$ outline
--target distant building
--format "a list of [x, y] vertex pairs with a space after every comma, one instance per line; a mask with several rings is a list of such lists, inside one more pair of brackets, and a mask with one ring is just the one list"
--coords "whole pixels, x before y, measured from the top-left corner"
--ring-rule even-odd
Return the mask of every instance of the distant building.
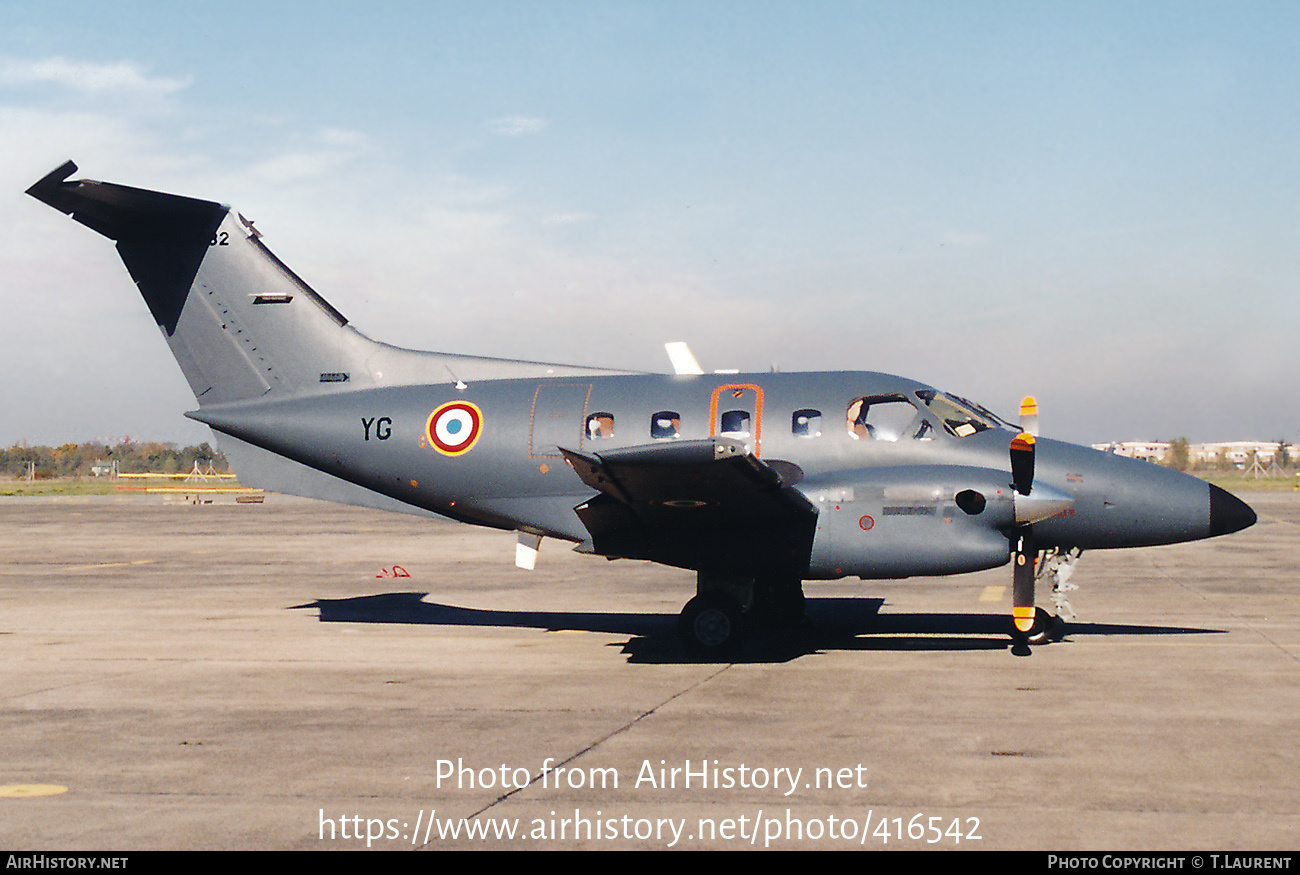
[[1158, 463], [1163, 462], [1168, 453], [1170, 444], [1166, 441], [1126, 441], [1091, 445], [1093, 449], [1118, 455]]
[[[1222, 457], [1237, 467], [1242, 468], [1247, 465], [1252, 451], [1260, 464], [1270, 465], [1278, 447], [1278, 442], [1254, 441], [1236, 441], [1232, 442], [1216, 442], [1191, 444], [1189, 450], [1190, 460], [1194, 463], [1211, 463]], [[1104, 452], [1163, 464], [1168, 456], [1170, 445], [1169, 441], [1128, 441], [1108, 443], [1093, 444], [1091, 448]]]

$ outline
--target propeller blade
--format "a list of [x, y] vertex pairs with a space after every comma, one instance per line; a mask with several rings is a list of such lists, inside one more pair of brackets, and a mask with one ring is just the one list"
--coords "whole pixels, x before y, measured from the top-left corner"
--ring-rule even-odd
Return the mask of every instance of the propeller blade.
[[1026, 634], [1033, 629], [1036, 611], [1035, 602], [1035, 567], [1037, 551], [1031, 526], [1023, 526], [1017, 530], [1013, 572], [1013, 620], [1016, 630]]
[[1022, 400], [1020, 408], [1020, 418], [1019, 422], [1021, 430], [1033, 436], [1039, 436], [1038, 407], [1034, 396], [1025, 396]]
[[1033, 435], [1027, 432], [1022, 432], [1011, 441], [1010, 448], [1011, 471], [1015, 488], [1020, 495], [1029, 495], [1031, 490], [1034, 476], [1034, 448], [1035, 440]]

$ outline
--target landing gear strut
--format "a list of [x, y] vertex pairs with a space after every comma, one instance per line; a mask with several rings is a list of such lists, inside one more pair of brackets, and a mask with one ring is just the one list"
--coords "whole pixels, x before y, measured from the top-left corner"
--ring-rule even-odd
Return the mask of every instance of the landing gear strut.
[[753, 588], [753, 600], [750, 612], [759, 623], [773, 629], [786, 630], [797, 628], [802, 622], [805, 616], [805, 600], [801, 581], [797, 579], [776, 577], [760, 577], [755, 580]]

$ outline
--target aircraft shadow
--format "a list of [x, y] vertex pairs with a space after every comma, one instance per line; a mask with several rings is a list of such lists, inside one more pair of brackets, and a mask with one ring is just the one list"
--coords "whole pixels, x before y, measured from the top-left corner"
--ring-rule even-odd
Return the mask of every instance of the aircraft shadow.
[[[776, 663], [826, 651], [955, 651], [1012, 649], [1007, 615], [999, 614], [880, 614], [883, 598], [809, 598], [806, 602], [807, 620], [796, 630], [767, 630], [751, 637], [740, 651], [727, 657], [701, 657], [687, 650], [677, 635], [677, 614], [483, 610], [423, 601], [427, 593], [401, 592], [342, 599], [319, 599], [290, 609], [318, 609], [320, 622], [370, 623], [525, 628], [553, 631], [589, 631], [631, 636], [621, 647], [631, 663]], [[1058, 630], [1056, 641], [1085, 636], [1223, 634], [1226, 630], [1124, 624], [1066, 623]], [[1028, 651], [1012, 650], [1020, 656]]]

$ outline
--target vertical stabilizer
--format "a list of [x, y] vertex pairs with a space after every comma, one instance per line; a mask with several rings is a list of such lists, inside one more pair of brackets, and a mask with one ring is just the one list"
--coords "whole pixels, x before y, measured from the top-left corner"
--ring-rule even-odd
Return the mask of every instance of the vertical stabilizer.
[[116, 242], [117, 249], [168, 342], [200, 405], [252, 399], [267, 395], [286, 396], [349, 388], [338, 384], [367, 383], [365, 362], [378, 345], [346, 326], [346, 320], [266, 248], [253, 226], [231, 209], [218, 203], [88, 180], [66, 181], [78, 168], [69, 161], [31, 187], [28, 193]]

